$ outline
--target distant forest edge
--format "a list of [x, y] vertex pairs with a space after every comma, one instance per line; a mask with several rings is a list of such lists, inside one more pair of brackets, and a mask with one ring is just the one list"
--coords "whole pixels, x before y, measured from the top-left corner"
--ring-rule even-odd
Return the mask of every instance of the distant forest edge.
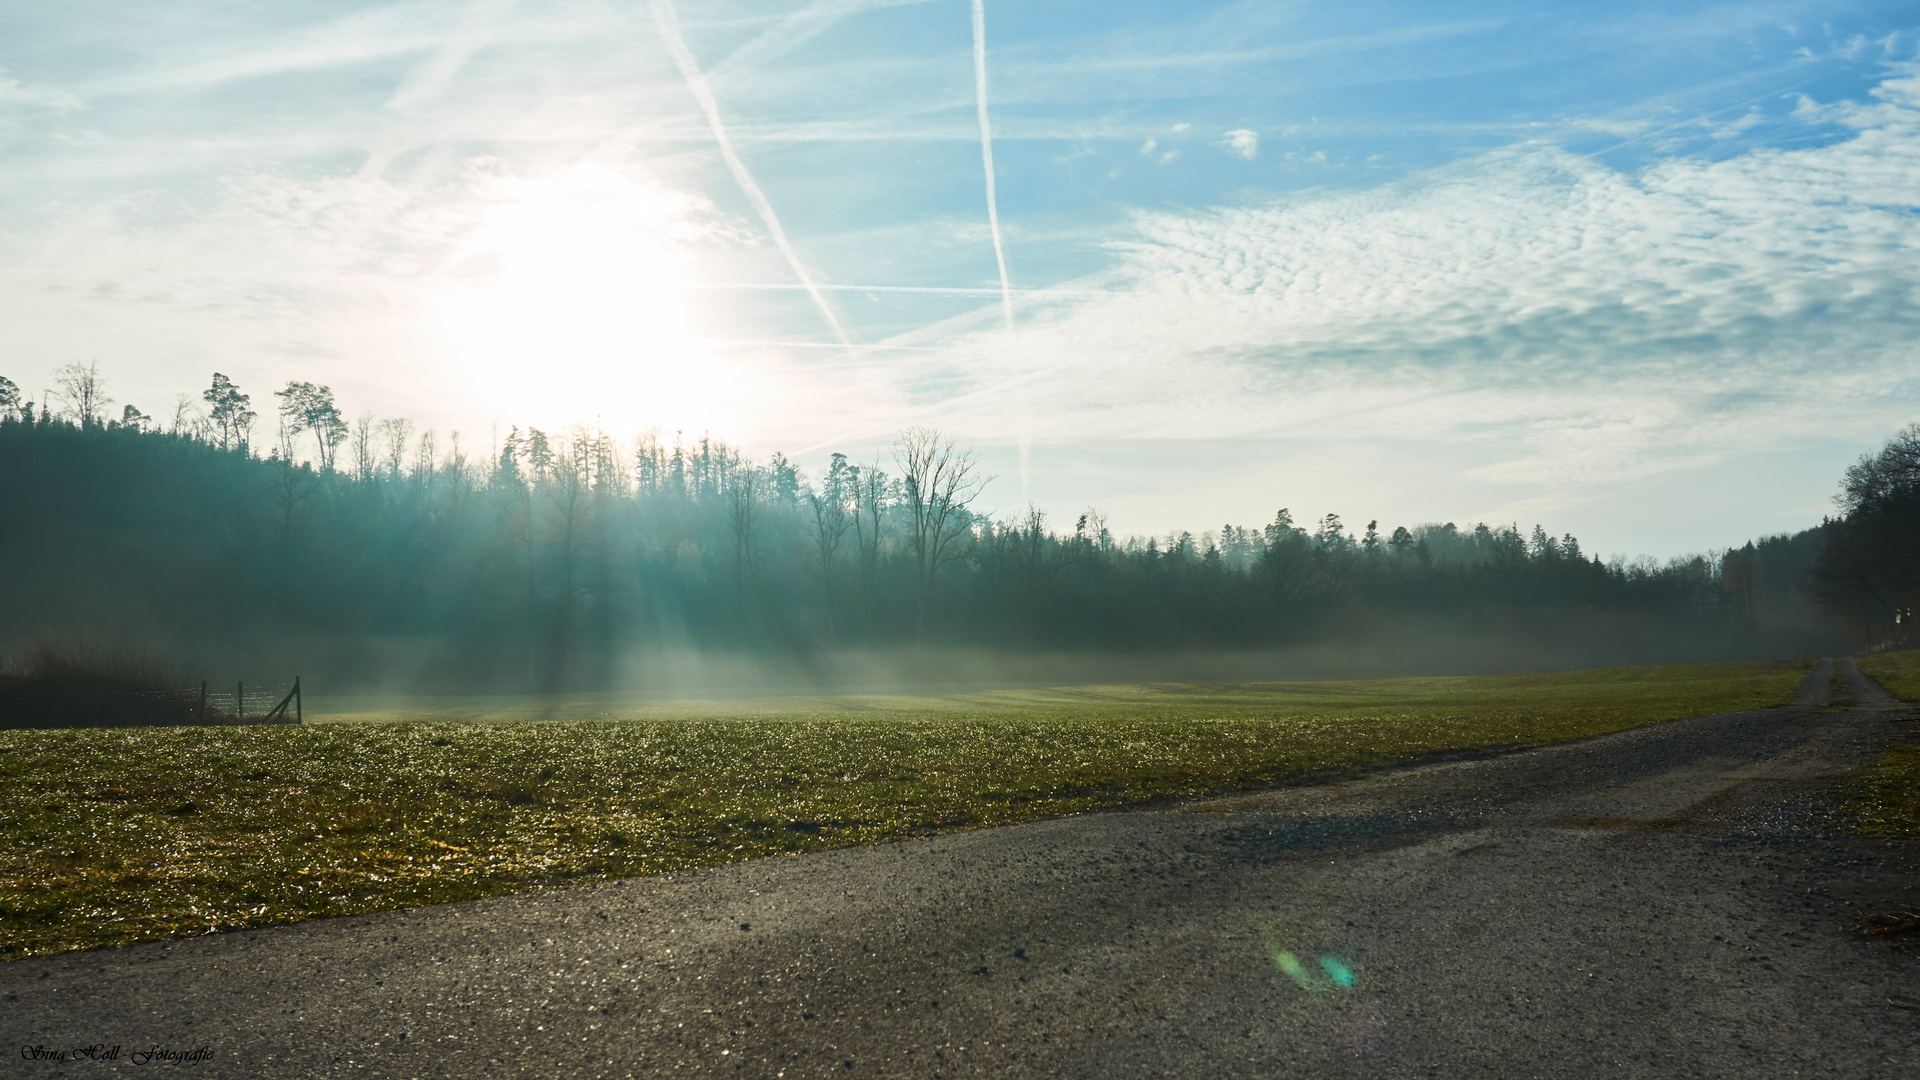
[[[973, 505], [985, 482], [971, 453], [933, 430], [902, 431], [887, 461], [862, 463], [834, 453], [811, 478], [781, 453], [755, 464], [721, 441], [646, 433], [624, 443], [595, 428], [512, 430], [477, 457], [470, 443], [367, 414], [349, 423], [327, 387], [295, 381], [274, 394], [272, 438], [257, 441], [254, 399], [224, 375], [157, 421], [128, 404], [115, 416], [97, 366], [69, 365], [37, 405], [0, 377], [0, 644], [52, 637], [147, 645], [220, 669], [266, 664], [347, 686], [523, 692], [656, 686], [674, 657], [732, 657], [827, 682], [856, 676], [834, 656], [1002, 656], [1017, 674], [1045, 678], [1034, 656], [1108, 656], [1114, 672], [1153, 678], [1149, 656], [1235, 657], [1203, 672], [1216, 678], [1489, 670], [1765, 657], [1910, 643], [1920, 526], [1920, 426], [1910, 427], [1846, 473], [1837, 516], [1812, 529], [1663, 563], [1589, 558], [1573, 536], [1480, 523], [1349, 528], [1335, 515], [1298, 523], [1282, 508], [1268, 525], [1117, 538], [1094, 509], [1057, 528], [1036, 508], [1010, 520], [992, 520]], [[918, 678], [981, 671], [900, 661]]]

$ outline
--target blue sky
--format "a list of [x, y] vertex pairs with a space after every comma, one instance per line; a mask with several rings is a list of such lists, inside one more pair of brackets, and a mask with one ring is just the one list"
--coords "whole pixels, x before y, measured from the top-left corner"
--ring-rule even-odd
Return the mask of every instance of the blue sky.
[[480, 446], [498, 423], [710, 430], [763, 453], [879, 455], [901, 425], [936, 425], [978, 448], [997, 478], [985, 502], [1009, 516], [1031, 499], [1065, 522], [1091, 503], [1127, 532], [1259, 523], [1284, 504], [1301, 518], [1542, 522], [1602, 553], [1669, 555], [1817, 522], [1844, 464], [1920, 414], [1915, 305], [1920, 282], [1920, 16], [1910, 4], [984, 3], [986, 89], [1011, 329], [986, 208], [970, 1], [480, 3], [15, 5], [0, 13], [0, 371], [36, 395], [61, 363], [97, 359], [115, 397], [158, 415], [222, 370], [263, 399], [288, 378], [330, 383], [349, 412], [408, 416]]

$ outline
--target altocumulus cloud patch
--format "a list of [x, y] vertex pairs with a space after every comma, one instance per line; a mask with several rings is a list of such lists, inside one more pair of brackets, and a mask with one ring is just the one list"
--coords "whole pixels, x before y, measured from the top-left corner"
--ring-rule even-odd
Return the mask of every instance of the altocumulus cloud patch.
[[1833, 106], [1805, 119], [1846, 125], [1850, 136], [1820, 148], [1757, 151], [1721, 161], [1674, 159], [1628, 175], [1549, 144], [1512, 147], [1374, 191], [1296, 196], [1198, 212], [1137, 214], [1132, 239], [1113, 245], [1112, 298], [1034, 312], [1013, 349], [978, 348], [978, 365], [1006, 363], [1053, 385], [1051, 431], [1078, 436], [1137, 434], [1273, 435], [1306, 433], [1331, 415], [1348, 436], [1465, 437], [1478, 430], [1519, 436], [1529, 453], [1483, 472], [1517, 482], [1647, 474], [1736, 442], [1753, 447], [1830, 420], [1832, 402], [1912, 384], [1910, 351], [1920, 267], [1911, 256], [1920, 235], [1920, 78], [1910, 66], [1878, 86], [1871, 104]]

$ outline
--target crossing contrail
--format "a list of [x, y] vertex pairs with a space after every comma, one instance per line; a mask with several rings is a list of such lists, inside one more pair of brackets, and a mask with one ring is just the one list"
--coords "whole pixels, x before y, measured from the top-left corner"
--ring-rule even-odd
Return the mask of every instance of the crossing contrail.
[[679, 32], [676, 12], [670, 0], [651, 0], [651, 8], [659, 33], [673, 55], [688, 87], [703, 111], [712, 134], [734, 178], [756, 210], [794, 275], [809, 294], [840, 344], [850, 351], [853, 347], [837, 316], [790, 244], [770, 203], [736, 152], [720, 116], [714, 96], [693, 55]]

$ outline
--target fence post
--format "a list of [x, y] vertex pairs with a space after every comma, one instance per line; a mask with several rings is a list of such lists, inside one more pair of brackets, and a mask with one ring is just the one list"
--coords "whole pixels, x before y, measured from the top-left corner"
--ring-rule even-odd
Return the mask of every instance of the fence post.
[[207, 682], [203, 680], [200, 687], [200, 693], [198, 717], [201, 723], [205, 724], [207, 717]]
[[238, 720], [244, 721], [244, 686], [243, 682], [237, 682], [236, 697], [236, 716]]
[[303, 700], [301, 694], [301, 687], [300, 678], [297, 674], [293, 688], [296, 713], [296, 724], [303, 723], [303, 711], [302, 713]]

